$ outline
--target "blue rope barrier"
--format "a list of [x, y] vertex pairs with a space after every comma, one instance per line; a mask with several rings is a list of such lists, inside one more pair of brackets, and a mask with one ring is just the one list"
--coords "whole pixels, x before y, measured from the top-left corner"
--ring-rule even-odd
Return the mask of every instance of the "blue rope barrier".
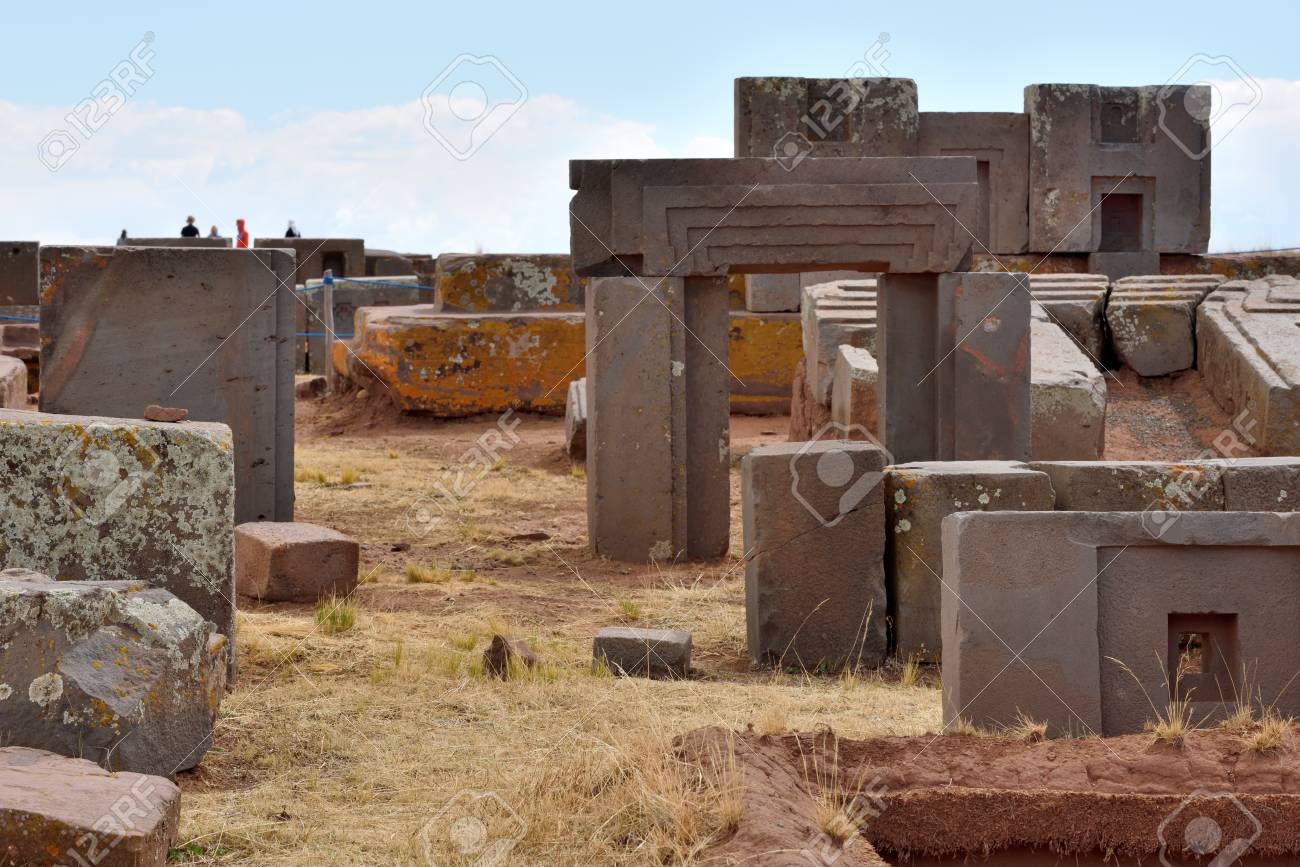
[[0, 319], [15, 320], [25, 322], [39, 322], [38, 318], [27, 317], [8, 315], [0, 315]]
[[[296, 334], [296, 337], [323, 337], [327, 336], [327, 332], [301, 332]], [[345, 339], [353, 337], [354, 335], [350, 333], [346, 334], [336, 332], [334, 336], [338, 339]]]
[[423, 291], [436, 291], [435, 287], [417, 284], [401, 283], [376, 280], [372, 278], [325, 277], [322, 282], [331, 284], [335, 283], [348, 282], [364, 285], [383, 286], [387, 286], [401, 288], [412, 288]]

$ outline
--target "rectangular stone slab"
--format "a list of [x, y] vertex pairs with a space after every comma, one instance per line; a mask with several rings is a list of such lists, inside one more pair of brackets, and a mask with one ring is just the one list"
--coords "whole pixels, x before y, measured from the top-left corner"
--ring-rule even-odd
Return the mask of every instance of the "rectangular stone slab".
[[[1250, 685], [1284, 717], [1300, 714], [1300, 696], [1285, 687], [1295, 673], [1300, 644], [1294, 625], [1300, 617], [1300, 515], [1244, 512], [1185, 514], [1161, 535], [1152, 535], [1141, 513], [1055, 512], [1004, 512], [989, 514], [961, 513], [944, 520], [943, 661], [943, 711], [946, 724], [960, 717], [979, 726], [1013, 725], [1020, 713], [1049, 724], [1050, 732], [1110, 736], [1139, 732], [1154, 715], [1147, 696], [1164, 709], [1178, 655], [1170, 652], [1170, 640], [1180, 638], [1180, 619], [1195, 614], [1209, 623], [1207, 648], [1224, 647], [1236, 670], [1250, 670]], [[1192, 695], [1193, 717], [1212, 725], [1235, 707], [1204, 688]]]
[[38, 304], [39, 243], [34, 241], [9, 241], [0, 243], [0, 307], [31, 305]]
[[231, 431], [226, 425], [200, 422], [165, 423], [0, 410], [0, 465], [5, 483], [0, 488], [0, 568], [27, 568], [59, 579], [103, 581], [138, 580], [168, 590], [213, 623], [234, 644], [234, 594], [233, 543], [235, 480]]
[[763, 273], [839, 270], [941, 273], [958, 269], [969, 257], [972, 238], [958, 224], [973, 221], [978, 195], [975, 160], [969, 157], [809, 158], [789, 172], [775, 159], [575, 160], [570, 163], [570, 187], [577, 191], [571, 203], [571, 250], [579, 274], [616, 276], [628, 273], [687, 276], [722, 276], [734, 272]]
[[913, 79], [876, 77], [850, 78], [780, 77], [737, 77], [734, 87], [735, 157], [781, 157], [789, 160], [800, 159], [802, 155], [825, 156], [915, 156], [918, 132], [918, 93]]
[[584, 308], [585, 282], [575, 274], [569, 254], [486, 254], [447, 253], [437, 256], [436, 303], [441, 312], [581, 312]]
[[40, 409], [46, 412], [126, 418], [139, 417], [148, 404], [185, 407], [193, 420], [228, 424], [235, 443], [236, 513], [239, 520], [293, 520], [294, 397], [292, 339], [296, 301], [291, 290], [292, 256], [282, 251], [115, 247], [43, 247], [42, 252], [41, 359]]

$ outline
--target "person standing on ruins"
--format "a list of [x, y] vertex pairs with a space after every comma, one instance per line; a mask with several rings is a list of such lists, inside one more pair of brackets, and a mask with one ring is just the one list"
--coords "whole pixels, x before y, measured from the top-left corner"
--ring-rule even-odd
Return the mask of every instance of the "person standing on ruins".
[[219, 234], [217, 225], [212, 225], [209, 233], [208, 238], [213, 239], [221, 239], [222, 236]]
[[236, 241], [236, 247], [246, 249], [250, 247], [250, 236], [245, 226], [245, 222], [244, 218], [238, 218], [236, 222], [237, 226]]
[[301, 233], [297, 228], [293, 220], [289, 220], [287, 229], [284, 237], [289, 238], [301, 238]]
[[182, 229], [180, 233], [181, 237], [190, 238], [199, 237], [200, 231], [195, 224], [196, 218], [192, 215], [187, 217], [186, 224]]

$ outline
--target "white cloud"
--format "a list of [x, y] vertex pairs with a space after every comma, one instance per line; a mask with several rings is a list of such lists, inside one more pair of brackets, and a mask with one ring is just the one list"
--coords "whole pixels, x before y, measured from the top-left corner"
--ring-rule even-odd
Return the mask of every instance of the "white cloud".
[[[230, 235], [236, 216], [246, 216], [254, 235], [281, 235], [286, 221], [293, 218], [307, 236], [361, 236], [372, 246], [427, 253], [470, 250], [552, 252], [568, 249], [568, 159], [578, 157], [730, 156], [731, 141], [713, 134], [674, 138], [686, 144], [674, 149], [661, 143], [668, 133], [631, 119], [603, 116], [569, 100], [549, 95], [533, 96], [470, 160], [456, 161], [424, 130], [421, 102], [282, 119], [261, 128], [231, 109], [200, 111], [148, 103], [147, 88], [78, 149], [58, 172], [50, 173], [37, 158], [37, 144], [51, 129], [69, 129], [64, 109], [37, 108], [0, 101], [0, 157], [7, 169], [0, 188], [0, 238], [39, 240], [46, 243], [111, 243], [123, 227], [138, 235], [174, 235], [191, 212], [205, 231], [213, 222]], [[1217, 134], [1213, 168], [1213, 249], [1300, 245], [1300, 219], [1294, 201], [1300, 189], [1300, 170], [1289, 152], [1300, 137], [1300, 81], [1259, 80], [1265, 98], [1227, 137]], [[1244, 98], [1243, 83], [1220, 84], [1228, 99]], [[437, 122], [452, 121], [443, 105]]]

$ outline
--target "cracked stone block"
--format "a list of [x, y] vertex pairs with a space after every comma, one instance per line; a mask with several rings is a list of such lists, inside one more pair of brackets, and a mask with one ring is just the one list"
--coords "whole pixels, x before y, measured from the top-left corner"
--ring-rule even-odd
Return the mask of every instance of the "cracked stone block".
[[886, 472], [887, 562], [896, 654], [903, 658], [939, 659], [942, 646], [940, 623], [943, 566], [942, 519], [956, 512], [983, 511], [1030, 511], [1051, 510], [1056, 501], [1050, 476], [1023, 463], [1006, 461], [959, 461], [955, 462], [919, 462], [895, 465]]
[[6, 743], [92, 760], [111, 770], [172, 776], [197, 765], [207, 751], [226, 682], [227, 642], [211, 623], [171, 593], [139, 581], [59, 581], [26, 569], [5, 569], [0, 576], [0, 730]]
[[0, 408], [24, 409], [27, 405], [27, 386], [28, 378], [27, 367], [21, 360], [5, 355], [0, 355]]
[[757, 446], [742, 459], [742, 503], [746, 574], [747, 641], [751, 658], [760, 665], [806, 670], [876, 667], [887, 651], [884, 546], [883, 472], [889, 458], [881, 447], [865, 442], [821, 441]]
[[356, 541], [336, 530], [305, 522], [253, 522], [235, 527], [235, 559], [236, 589], [240, 596], [267, 602], [315, 602], [332, 596], [345, 597], [357, 587], [360, 546]]
[[1225, 506], [1223, 468], [1210, 462], [1108, 461], [1034, 461], [1029, 466], [1048, 475], [1056, 492], [1056, 509], [1064, 511], [1116, 512], [1171, 511], [1223, 511]]
[[0, 492], [0, 567], [27, 568], [62, 579], [81, 581], [137, 580], [168, 590], [212, 623], [234, 644], [233, 536], [235, 487], [232, 436], [226, 425], [200, 422], [169, 423], [59, 415], [0, 409], [0, 466], [5, 472]]
[[801, 308], [803, 349], [808, 383], [818, 404], [829, 410], [836, 358], [841, 345], [848, 345], [874, 353], [876, 349], [877, 321], [877, 281], [873, 279], [853, 279], [808, 285], [803, 288]]
[[1097, 460], [1102, 456], [1105, 436], [1105, 416], [1108, 394], [1105, 377], [1064, 330], [1053, 323], [1036, 317], [1031, 322], [1031, 373], [1032, 455], [1035, 460]]
[[3, 865], [38, 864], [95, 865], [99, 867], [163, 867], [168, 861], [168, 852], [178, 839], [181, 790], [164, 777], [126, 772], [112, 773], [87, 760], [60, 756], [46, 751], [20, 747], [0, 747], [0, 857]]
[[1029, 279], [1031, 294], [1049, 320], [1062, 328], [1078, 342], [1081, 351], [1100, 368], [1106, 350], [1105, 306], [1110, 289], [1110, 279], [1104, 275], [1092, 274], [1073, 274], [1031, 273]]
[[1223, 280], [1215, 274], [1129, 277], [1118, 280], [1113, 286], [1106, 308], [1106, 317], [1112, 345], [1118, 358], [1141, 376], [1160, 376], [1191, 368], [1196, 362], [1195, 326], [1198, 306]]
[[691, 632], [683, 630], [667, 630], [613, 626], [601, 628], [595, 637], [593, 644], [594, 659], [607, 665], [616, 673], [665, 678], [685, 678], [689, 675], [692, 644]]

